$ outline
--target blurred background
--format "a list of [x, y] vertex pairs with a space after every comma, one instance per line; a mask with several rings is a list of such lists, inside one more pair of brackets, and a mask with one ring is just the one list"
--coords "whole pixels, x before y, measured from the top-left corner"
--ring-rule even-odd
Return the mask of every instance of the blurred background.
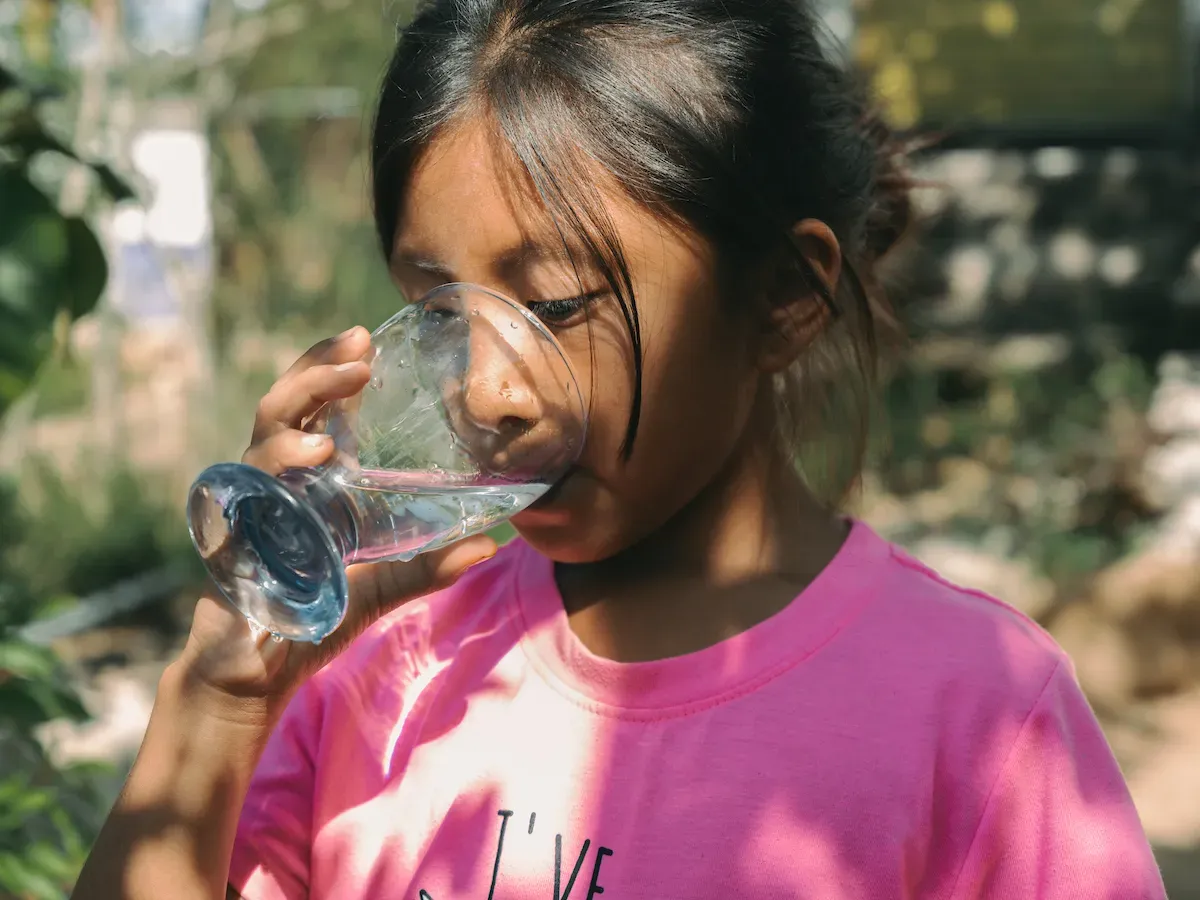
[[[199, 576], [183, 522], [185, 487], [205, 464], [241, 453], [257, 398], [306, 345], [353, 324], [379, 325], [399, 302], [380, 261], [368, 215], [365, 143], [372, 98], [408, 0], [0, 0], [0, 834], [0, 898], [62, 898], [140, 740], [160, 672], [184, 638]], [[831, 42], [870, 81], [891, 124], [928, 144], [916, 157], [923, 228], [890, 263], [894, 297], [911, 329], [911, 349], [886, 396], [888, 427], [858, 503], [860, 515], [954, 581], [990, 591], [1035, 617], [1065, 646], [1120, 758], [1174, 898], [1200, 898], [1200, 155], [1197, 151], [1200, 0], [819, 0]]]

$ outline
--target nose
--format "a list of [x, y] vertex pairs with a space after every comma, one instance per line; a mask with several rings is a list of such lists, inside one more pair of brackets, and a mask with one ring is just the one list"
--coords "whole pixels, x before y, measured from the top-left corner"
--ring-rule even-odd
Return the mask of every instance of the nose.
[[544, 410], [538, 386], [538, 347], [528, 347], [530, 331], [528, 324], [520, 321], [521, 313], [512, 307], [499, 303], [478, 303], [472, 305], [468, 313], [470, 327], [469, 354], [462, 384], [462, 407], [465, 418], [476, 429], [499, 436], [514, 437], [532, 431], [543, 418]]

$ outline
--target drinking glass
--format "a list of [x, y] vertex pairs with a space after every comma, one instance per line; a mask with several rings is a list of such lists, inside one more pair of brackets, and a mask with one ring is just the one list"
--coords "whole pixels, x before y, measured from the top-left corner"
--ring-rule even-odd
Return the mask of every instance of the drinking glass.
[[276, 478], [245, 464], [217, 464], [202, 472], [191, 488], [187, 510], [193, 543], [223, 595], [246, 616], [254, 630], [270, 632], [275, 638], [319, 643], [342, 623], [348, 604], [346, 565], [406, 559], [489, 529], [535, 502], [571, 468], [583, 446], [587, 418], [579, 385], [565, 354], [546, 327], [521, 304], [474, 284], [446, 284], [399, 312], [371, 336], [370, 381], [359, 395], [327, 405], [307, 428], [328, 432], [336, 446], [331, 462], [319, 468], [289, 470]]

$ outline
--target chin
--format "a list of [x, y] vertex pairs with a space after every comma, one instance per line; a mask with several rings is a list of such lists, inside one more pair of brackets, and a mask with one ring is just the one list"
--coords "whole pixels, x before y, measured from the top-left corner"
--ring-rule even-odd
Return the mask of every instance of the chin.
[[596, 562], [614, 555], [622, 549], [602, 523], [615, 521], [613, 517], [607, 514], [608, 505], [590, 480], [575, 471], [531, 506], [511, 518], [509, 522], [533, 549], [557, 563], [572, 564]]

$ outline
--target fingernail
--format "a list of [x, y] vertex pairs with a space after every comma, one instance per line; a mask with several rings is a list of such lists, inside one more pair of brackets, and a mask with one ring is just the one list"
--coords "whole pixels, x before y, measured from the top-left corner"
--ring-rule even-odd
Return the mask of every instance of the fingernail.
[[480, 557], [469, 563], [464, 567], [464, 571], [476, 568], [494, 558], [493, 552], [488, 554]]
[[337, 336], [334, 341], [342, 341], [348, 338], [352, 335], [358, 330], [358, 326], [353, 326]]
[[328, 435], [322, 434], [312, 434], [305, 437], [302, 442], [305, 446], [316, 448], [324, 446], [328, 443], [330, 439]]
[[361, 361], [355, 361], [351, 362], [345, 363], [336, 366], [334, 371], [341, 372], [350, 371], [361, 365]]

